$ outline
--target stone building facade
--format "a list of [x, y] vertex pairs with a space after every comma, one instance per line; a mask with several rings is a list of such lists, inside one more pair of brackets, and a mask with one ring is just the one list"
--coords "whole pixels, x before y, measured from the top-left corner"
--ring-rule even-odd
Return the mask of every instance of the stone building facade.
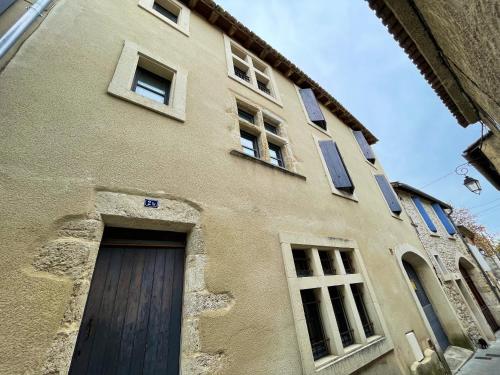
[[[461, 235], [447, 215], [453, 209], [447, 204], [406, 184], [394, 182], [393, 185], [406, 211], [411, 219], [417, 234], [427, 254], [444, 289], [471, 341], [477, 345], [480, 339], [495, 340], [494, 334], [500, 320], [500, 306], [498, 298], [476, 260], [471, 254]], [[483, 299], [486, 306], [479, 306], [475, 294], [474, 285]], [[490, 311], [494, 320], [493, 327], [489, 324], [485, 315], [486, 310]], [[464, 268], [470, 276], [474, 286], [467, 283], [462, 272]]]
[[[57, 0], [0, 61], [0, 189], [2, 194], [0, 240], [0, 374], [106, 373], [108, 366], [133, 366], [169, 368], [165, 373], [202, 374], [376, 374], [447, 373], [442, 356], [448, 346], [469, 346], [469, 340], [435, 275], [407, 214], [403, 211], [371, 146], [378, 139], [314, 80], [210, 0], [177, 0], [77, 1]], [[0, 13], [0, 25], [5, 31], [22, 13], [24, 1], [18, 0]], [[448, 338], [441, 341], [422, 309], [431, 306]], [[427, 298], [425, 307], [418, 299], [422, 293]]]

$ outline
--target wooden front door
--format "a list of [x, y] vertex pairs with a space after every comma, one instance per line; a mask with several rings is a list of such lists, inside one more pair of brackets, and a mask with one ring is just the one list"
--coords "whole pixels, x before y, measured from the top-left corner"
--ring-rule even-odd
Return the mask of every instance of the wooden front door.
[[80, 329], [69, 373], [71, 375], [90, 374], [95, 375], [158, 374], [179, 375], [180, 338], [185, 254], [185, 238], [183, 234], [152, 231], [107, 228], [100, 248]]
[[403, 264], [408, 276], [412, 283], [416, 294], [428, 321], [443, 353], [449, 345], [449, 341], [446, 333], [443, 328], [441, 323], [434, 309], [430, 300], [427, 295], [418, 275], [412, 265], [407, 262], [403, 261]]
[[459, 263], [459, 269], [462, 276], [466, 282], [469, 287], [485, 318], [493, 332], [496, 332], [499, 328], [491, 312], [483, 298], [477, 289], [470, 276], [467, 270]]

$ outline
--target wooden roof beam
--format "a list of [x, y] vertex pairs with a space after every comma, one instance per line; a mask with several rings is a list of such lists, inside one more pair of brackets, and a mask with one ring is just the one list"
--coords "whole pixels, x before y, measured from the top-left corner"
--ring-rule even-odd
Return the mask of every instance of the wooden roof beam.
[[215, 24], [220, 15], [214, 8], [211, 13], [208, 19], [208, 20], [211, 24]]

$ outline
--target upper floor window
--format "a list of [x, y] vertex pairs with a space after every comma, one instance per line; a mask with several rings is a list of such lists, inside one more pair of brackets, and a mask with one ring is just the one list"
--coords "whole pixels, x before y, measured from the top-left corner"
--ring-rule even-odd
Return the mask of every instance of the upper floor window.
[[138, 66], [136, 72], [134, 79], [132, 90], [139, 94], [143, 96], [151, 99], [158, 102], [163, 103], [168, 105], [170, 93], [171, 80], [160, 76]]
[[297, 88], [298, 94], [299, 94], [303, 109], [307, 117], [309, 123], [311, 123], [325, 130], [327, 129], [327, 125], [326, 120], [321, 109], [314, 93], [311, 88]]
[[138, 5], [162, 21], [184, 34], [189, 36], [190, 9], [179, 1], [177, 0], [138, 0]]
[[343, 196], [352, 197], [355, 187], [347, 169], [341, 154], [336, 143], [331, 140], [319, 140], [318, 144], [322, 162], [330, 177], [329, 182], [333, 193]]
[[241, 151], [246, 155], [260, 159], [271, 165], [289, 170], [293, 168], [291, 160], [291, 154], [285, 132], [283, 121], [269, 112], [265, 110], [238, 99], [237, 102], [237, 111], [240, 134]]
[[393, 214], [398, 216], [402, 213], [402, 209], [398, 199], [386, 177], [387, 176], [380, 174], [382, 175], [375, 175], [376, 181], [383, 195], [386, 202], [390, 209]]
[[443, 209], [439, 203], [433, 203], [432, 206], [434, 210], [434, 211], [440, 220], [446, 230], [450, 236], [453, 236], [456, 232], [455, 228], [453, 224], [446, 213], [445, 213]]
[[366, 160], [373, 164], [375, 163], [375, 155], [372, 148], [371, 147], [368, 143], [362, 131], [353, 131], [353, 133], [357, 141]]
[[271, 67], [225, 35], [224, 38], [226, 50], [228, 70], [228, 75], [234, 79], [276, 103], [281, 105], [276, 85], [273, 78], [273, 73]]

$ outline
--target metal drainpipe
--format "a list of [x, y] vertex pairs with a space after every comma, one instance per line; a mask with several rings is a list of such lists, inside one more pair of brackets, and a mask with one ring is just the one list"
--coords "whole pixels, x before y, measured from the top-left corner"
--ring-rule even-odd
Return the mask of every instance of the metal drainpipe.
[[22, 35], [38, 17], [42, 15], [43, 12], [53, 0], [38, 0], [37, 2], [28, 7], [27, 11], [23, 15], [22, 17], [18, 19], [14, 25], [12, 25], [0, 39], [0, 59], [4, 57], [10, 49], [19, 39]]

